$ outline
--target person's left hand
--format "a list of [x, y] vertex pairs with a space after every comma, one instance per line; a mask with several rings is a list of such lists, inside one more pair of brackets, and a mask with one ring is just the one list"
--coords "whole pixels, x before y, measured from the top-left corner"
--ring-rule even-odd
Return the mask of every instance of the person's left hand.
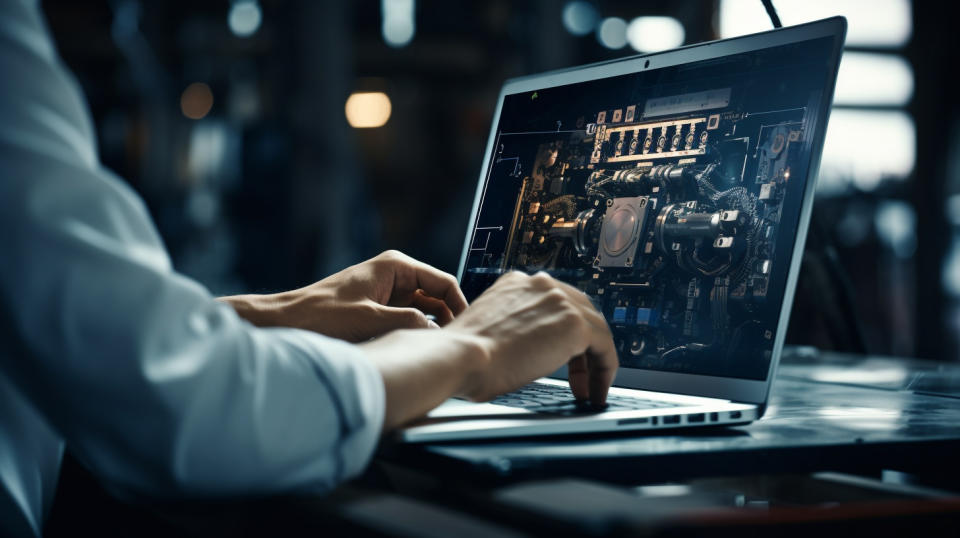
[[[240, 316], [259, 326], [285, 326], [307, 329], [329, 336], [353, 342], [362, 342], [397, 329], [425, 328], [445, 325], [467, 308], [467, 302], [454, 277], [397, 251], [386, 251], [376, 257], [343, 270], [304, 288], [271, 295], [243, 295], [219, 298], [233, 306]], [[435, 318], [435, 322], [427, 318], [428, 313]]]

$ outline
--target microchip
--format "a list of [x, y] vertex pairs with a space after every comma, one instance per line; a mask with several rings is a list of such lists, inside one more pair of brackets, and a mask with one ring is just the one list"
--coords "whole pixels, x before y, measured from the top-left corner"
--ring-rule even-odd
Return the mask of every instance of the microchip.
[[758, 198], [761, 200], [769, 200], [773, 198], [775, 191], [775, 183], [765, 183], [761, 185], [759, 194]]
[[636, 324], [639, 326], [647, 326], [656, 327], [659, 323], [659, 312], [655, 309], [643, 307], [639, 307], [636, 311]]

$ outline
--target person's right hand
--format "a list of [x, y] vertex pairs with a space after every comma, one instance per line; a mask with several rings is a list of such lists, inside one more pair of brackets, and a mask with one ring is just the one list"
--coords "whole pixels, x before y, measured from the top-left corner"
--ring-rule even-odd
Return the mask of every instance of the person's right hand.
[[359, 346], [383, 375], [386, 398], [384, 429], [389, 430], [422, 416], [451, 396], [463, 397], [476, 401], [485, 401], [518, 388], [567, 364], [572, 392], [577, 399], [590, 400], [593, 405], [603, 405], [619, 364], [611, 334], [605, 320], [582, 292], [543, 273], [532, 276], [517, 272], [504, 275], [451, 322], [439, 330], [397, 330]]
[[549, 374], [564, 364], [568, 364], [569, 380], [573, 395], [580, 400], [590, 400], [593, 405], [603, 405], [618, 367], [618, 358], [609, 328], [602, 314], [596, 310], [586, 295], [574, 287], [559, 281], [542, 272], [531, 276], [518, 272], [512, 272], [503, 276], [445, 328], [450, 331], [467, 333], [485, 340], [489, 356], [487, 366], [476, 375], [468, 379], [462, 395], [474, 400], [483, 401], [516, 389], [535, 379]]

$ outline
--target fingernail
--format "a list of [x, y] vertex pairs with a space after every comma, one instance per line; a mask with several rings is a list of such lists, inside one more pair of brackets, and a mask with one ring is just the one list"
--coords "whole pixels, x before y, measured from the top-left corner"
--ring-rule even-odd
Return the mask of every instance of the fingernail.
[[431, 328], [435, 328], [439, 329], [441, 327], [434, 321], [429, 319], [427, 320], [428, 324], [428, 327]]

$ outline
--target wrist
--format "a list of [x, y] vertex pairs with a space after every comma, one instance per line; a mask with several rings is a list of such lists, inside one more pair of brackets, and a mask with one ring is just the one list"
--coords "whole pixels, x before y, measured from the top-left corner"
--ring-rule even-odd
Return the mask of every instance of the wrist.
[[273, 326], [278, 325], [277, 320], [277, 314], [280, 309], [280, 301], [278, 295], [269, 295], [248, 294], [232, 296], [221, 297], [216, 300], [229, 304], [236, 312], [239, 316], [254, 325], [262, 327]]
[[383, 379], [386, 395], [386, 407], [384, 429], [389, 430], [425, 414], [448, 398], [455, 396], [476, 399], [484, 398], [480, 389], [490, 356], [487, 345], [479, 337], [442, 329], [411, 329], [394, 331], [382, 337], [363, 343], [358, 346], [378, 369]]
[[445, 379], [454, 381], [450, 396], [467, 397], [476, 392], [480, 379], [486, 371], [490, 360], [490, 346], [484, 338], [466, 333], [443, 329], [401, 329], [365, 343], [359, 344], [374, 361], [385, 365], [388, 369], [403, 361], [397, 355], [407, 355], [407, 353], [398, 353], [397, 349], [409, 349], [413, 359], [445, 373]]
[[491, 358], [491, 346], [487, 339], [482, 337], [452, 330], [442, 330], [444, 337], [449, 338], [457, 349], [456, 354], [461, 363], [458, 369], [462, 374], [458, 388], [453, 395], [471, 400], [483, 400], [488, 399], [484, 389], [486, 376]]

